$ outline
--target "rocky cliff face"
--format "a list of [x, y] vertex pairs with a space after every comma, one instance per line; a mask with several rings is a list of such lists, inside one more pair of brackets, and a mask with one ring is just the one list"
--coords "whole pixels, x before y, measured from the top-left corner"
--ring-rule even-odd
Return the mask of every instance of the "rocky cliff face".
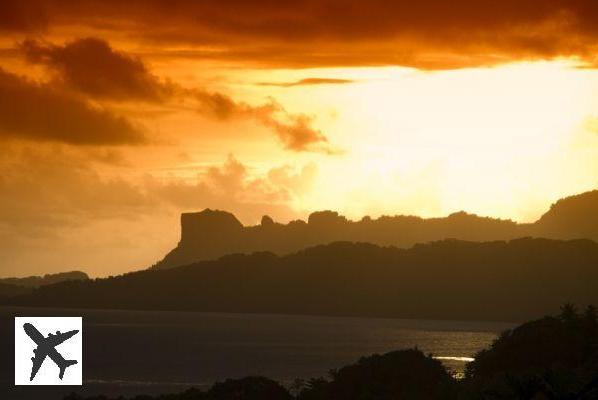
[[183, 213], [181, 216], [181, 245], [200, 245], [210, 241], [215, 244], [237, 234], [243, 230], [243, 226], [237, 218], [233, 214], [222, 211], [207, 209], [201, 212], [191, 213]]
[[157, 268], [167, 268], [187, 264], [196, 260], [205, 260], [214, 259], [226, 254], [248, 251], [251, 247], [244, 243], [248, 239], [247, 230], [233, 214], [217, 210], [208, 209], [195, 213], [182, 213], [181, 218], [181, 238], [178, 246], [166, 255], [164, 259], [157, 264]]
[[280, 255], [297, 251], [307, 247], [339, 241], [366, 242], [384, 246], [410, 247], [417, 243], [428, 242], [450, 238], [473, 241], [507, 240], [528, 236], [567, 239], [588, 238], [598, 241], [598, 190], [560, 200], [551, 207], [549, 211], [533, 224], [519, 224], [509, 220], [486, 218], [462, 212], [452, 214], [447, 217], [425, 219], [412, 216], [385, 216], [375, 219], [365, 217], [359, 221], [350, 221], [336, 212], [322, 211], [311, 214], [306, 222], [298, 220], [285, 224], [276, 223], [269, 216], [264, 216], [260, 225], [244, 227], [232, 213], [208, 209], [195, 213], [181, 214], [181, 239], [177, 247], [156, 264], [155, 268], [169, 268], [203, 260], [215, 259], [228, 254], [267, 251]]

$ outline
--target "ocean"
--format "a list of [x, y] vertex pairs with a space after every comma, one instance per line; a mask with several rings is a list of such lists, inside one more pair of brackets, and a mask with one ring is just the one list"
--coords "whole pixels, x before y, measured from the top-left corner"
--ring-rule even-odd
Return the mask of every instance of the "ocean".
[[[126, 395], [180, 392], [192, 386], [207, 387], [216, 381], [253, 375], [262, 375], [288, 385], [296, 379], [326, 376], [329, 370], [355, 362], [362, 356], [395, 350], [416, 347], [439, 358], [452, 371], [459, 374], [477, 351], [491, 344], [497, 334], [515, 324], [499, 322], [418, 320], [284, 315], [183, 312], [62, 309], [0, 307], [0, 374], [0, 398], [13, 400], [41, 398], [48, 400], [60, 399], [71, 391], [90, 394]], [[14, 387], [14, 316], [83, 316], [83, 387]], [[41, 368], [57, 368], [50, 360], [46, 360]]]

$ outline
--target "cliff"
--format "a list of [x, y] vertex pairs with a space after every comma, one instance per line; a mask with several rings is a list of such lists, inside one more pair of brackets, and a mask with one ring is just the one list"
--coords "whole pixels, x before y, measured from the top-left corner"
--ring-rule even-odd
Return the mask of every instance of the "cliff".
[[598, 190], [560, 200], [536, 222], [531, 224], [519, 224], [509, 220], [486, 218], [462, 212], [452, 214], [447, 217], [425, 219], [413, 216], [383, 216], [377, 219], [365, 217], [359, 221], [350, 221], [336, 212], [328, 211], [316, 212], [310, 215], [307, 222], [298, 220], [285, 224], [276, 223], [269, 216], [264, 216], [260, 225], [244, 227], [231, 213], [207, 209], [196, 213], [186, 213], [181, 215], [181, 239], [178, 245], [156, 264], [154, 268], [169, 268], [203, 260], [215, 259], [227, 254], [266, 251], [279, 255], [291, 253], [307, 247], [339, 241], [366, 242], [384, 246], [389, 245], [406, 248], [415, 244], [451, 238], [473, 241], [508, 240], [525, 236], [567, 239], [587, 238], [598, 240]]

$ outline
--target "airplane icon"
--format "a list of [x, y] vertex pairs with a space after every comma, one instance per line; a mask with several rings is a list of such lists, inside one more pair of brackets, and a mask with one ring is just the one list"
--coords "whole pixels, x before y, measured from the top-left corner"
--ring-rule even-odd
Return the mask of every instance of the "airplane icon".
[[31, 358], [32, 364], [32, 369], [30, 379], [31, 382], [36, 375], [45, 359], [48, 356], [60, 369], [59, 377], [62, 381], [66, 368], [70, 366], [79, 363], [75, 360], [65, 360], [63, 356], [57, 351], [55, 347], [72, 337], [80, 331], [74, 330], [65, 333], [61, 333], [59, 331], [54, 335], [50, 333], [46, 338], [30, 323], [25, 323], [23, 326], [25, 332], [37, 345], [37, 349], [34, 349], [34, 357]]

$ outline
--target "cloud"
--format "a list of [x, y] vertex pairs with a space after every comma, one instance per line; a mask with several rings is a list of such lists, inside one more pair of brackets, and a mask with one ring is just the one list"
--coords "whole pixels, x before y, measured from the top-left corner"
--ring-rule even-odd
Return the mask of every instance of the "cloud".
[[145, 139], [140, 129], [124, 118], [117, 116], [105, 109], [91, 105], [83, 100], [48, 85], [34, 82], [0, 69], [0, 137], [61, 142], [76, 145], [112, 145], [135, 144], [143, 143]]
[[290, 113], [281, 105], [272, 99], [268, 102], [259, 106], [254, 106], [241, 102], [236, 102], [232, 98], [221, 93], [211, 93], [203, 91], [194, 91], [195, 98], [200, 102], [199, 112], [210, 117], [221, 120], [244, 119], [252, 119], [273, 130], [277, 135], [285, 149], [295, 151], [312, 151], [333, 154], [339, 152], [329, 145], [328, 140], [324, 134], [311, 126], [313, 118], [307, 115]]
[[316, 164], [309, 164], [298, 170], [289, 165], [277, 167], [263, 173], [252, 173], [250, 168], [230, 154], [224, 163], [198, 169], [194, 179], [185, 179], [175, 176], [160, 177], [149, 175], [133, 175], [121, 165], [113, 174], [104, 168], [103, 161], [90, 157], [90, 151], [60, 145], [40, 146], [12, 145], [6, 147], [3, 157], [0, 161], [0, 169], [5, 171], [0, 178], [0, 223], [26, 233], [78, 225], [88, 220], [131, 218], [140, 215], [152, 214], [165, 207], [177, 210], [199, 210], [210, 207], [235, 212], [244, 223], [257, 222], [263, 213], [274, 212], [275, 217], [287, 220], [297, 216], [290, 208], [290, 203], [310, 190], [317, 173]]
[[84, 38], [72, 41], [62, 46], [41, 43], [33, 40], [25, 40], [21, 46], [30, 62], [47, 65], [58, 72], [58, 79], [69, 86], [95, 98], [118, 100], [131, 100], [160, 101], [171, 95], [173, 88], [164, 83], [160, 82], [158, 78], [150, 73], [140, 59], [112, 49], [105, 40], [94, 38]]
[[[172, 236], [160, 231], [164, 226], [160, 214], [160, 204], [145, 193], [139, 185], [117, 176], [105, 176], [106, 168], [90, 158], [89, 152], [94, 152], [93, 148], [69, 146], [58, 144], [28, 144], [23, 142], [3, 144], [3, 155], [0, 159], [0, 194], [0, 276], [35, 274], [81, 268], [93, 274], [103, 274], [143, 266], [146, 261], [144, 253], [152, 254], [153, 248], [163, 248], [164, 242], [158, 236]], [[142, 244], [138, 243], [138, 237], [143, 237]]]
[[253, 168], [230, 156], [224, 163], [199, 169], [193, 179], [170, 176], [135, 175], [133, 169], [106, 170], [102, 160], [93, 160], [88, 156], [92, 149], [54, 144], [32, 146], [21, 143], [13, 143], [3, 149], [3, 155], [0, 159], [0, 227], [0, 276], [44, 273], [78, 267], [96, 275], [124, 272], [151, 265], [175, 245], [179, 234], [178, 226], [179, 214], [185, 211], [199, 211], [207, 207], [232, 211], [244, 224], [257, 224], [264, 213], [284, 222], [301, 217], [292, 207], [293, 201], [311, 188], [318, 169], [309, 164], [298, 170], [290, 166], [283, 166], [264, 173], [255, 173]]
[[[304, 194], [317, 174], [317, 168], [313, 165], [308, 165], [295, 175], [294, 169], [289, 166], [280, 167], [273, 169], [264, 175], [251, 174], [248, 167], [230, 154], [225, 163], [208, 167], [203, 171], [198, 172], [195, 182], [187, 182], [175, 179], [167, 182], [162, 182], [155, 180], [147, 183], [150, 190], [179, 209], [195, 210], [205, 208], [212, 208], [228, 210], [234, 212], [240, 220], [246, 223], [256, 223], [263, 214], [268, 213], [287, 221], [297, 216], [291, 211], [290, 204], [294, 199]], [[304, 189], [300, 194], [299, 188]]]
[[127, 1], [85, 0], [57, 3], [51, 0], [38, 0], [27, 6], [9, 0], [2, 5], [3, 24], [26, 33], [36, 29], [81, 26], [116, 35], [139, 38], [147, 43], [160, 43], [164, 53], [290, 67], [348, 66], [363, 65], [403, 65], [426, 69], [441, 69], [493, 64], [521, 60], [550, 59], [561, 57], [577, 57], [588, 62], [594, 62], [598, 38], [598, 6], [595, 0], [505, 0], [501, 1], [455, 0], [447, 3], [436, 0], [406, 1], [371, 0], [367, 2], [336, 0], [301, 0], [286, 2], [232, 0], [225, 3], [217, 1]]
[[315, 179], [318, 174], [318, 169], [315, 163], [312, 162], [306, 165], [298, 172], [289, 165], [284, 165], [270, 170], [267, 175], [269, 180], [275, 185], [286, 188], [297, 196], [300, 197], [312, 190]]
[[261, 82], [257, 84], [260, 86], [266, 86], [285, 87], [306, 86], [315, 85], [344, 84], [353, 83], [353, 80], [344, 79], [326, 78], [307, 78], [291, 82]]
[[290, 114], [283, 110], [286, 115], [286, 121], [282, 121], [274, 117], [273, 114], [266, 114], [259, 117], [264, 125], [272, 128], [277, 134], [280, 139], [287, 149], [295, 151], [311, 151], [320, 152], [331, 155], [340, 154], [340, 150], [334, 148], [329, 146], [327, 137], [322, 134], [322, 132], [311, 127], [313, 118], [304, 114]]
[[[333, 153], [327, 143], [327, 139], [322, 133], [311, 126], [313, 118], [307, 115], [290, 113], [272, 99], [259, 107], [236, 101], [228, 95], [218, 92], [210, 92], [202, 88], [186, 88], [171, 82], [165, 83], [149, 72], [141, 59], [130, 56], [124, 52], [115, 50], [104, 40], [95, 38], [86, 38], [72, 41], [62, 46], [28, 40], [22, 43], [21, 47], [29, 61], [46, 65], [57, 72], [57, 82], [53, 82], [54, 86], [65, 85], [97, 100], [131, 100], [157, 102], [163, 104], [181, 104], [184, 99], [189, 97], [197, 100], [199, 113], [222, 121], [237, 119], [252, 119], [275, 132], [285, 149], [296, 151], [316, 151], [326, 153]], [[303, 84], [315, 84], [320, 80], [306, 79]]]
[[0, 4], [0, 32], [33, 32], [47, 29], [48, 21], [44, 8], [33, 2], [27, 2], [16, 0], [3, 0]]

